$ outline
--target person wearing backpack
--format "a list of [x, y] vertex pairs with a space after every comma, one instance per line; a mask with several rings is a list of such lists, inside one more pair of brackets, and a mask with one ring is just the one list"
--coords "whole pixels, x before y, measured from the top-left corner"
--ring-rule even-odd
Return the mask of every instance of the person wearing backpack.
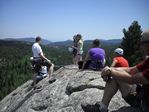
[[[141, 47], [144, 51], [146, 55], [144, 60], [135, 66], [133, 67], [125, 67], [121, 68], [107, 67], [104, 68], [101, 74], [104, 79], [105, 79], [110, 76], [111, 77], [115, 78], [117, 80], [125, 82], [131, 84], [142, 84], [141, 91], [141, 96], [140, 94], [141, 101], [140, 105], [141, 111], [145, 112], [149, 112], [149, 30], [142, 33], [141, 42]], [[105, 98], [103, 102], [99, 104], [99, 108], [100, 112], [107, 112], [107, 110], [108, 104], [107, 106], [105, 99], [106, 101], [106, 95]], [[112, 86], [111, 87], [112, 89]]]
[[33, 59], [35, 63], [34, 72], [35, 72], [33, 78], [33, 86], [34, 88], [37, 82], [36, 81], [36, 75], [40, 70], [42, 66], [47, 66], [47, 67], [49, 74], [49, 78], [51, 78], [51, 74], [53, 73], [54, 64], [49, 59], [44, 56], [46, 55], [44, 55], [42, 50], [40, 44], [42, 40], [41, 37], [37, 36], [35, 40], [35, 42], [32, 46]]

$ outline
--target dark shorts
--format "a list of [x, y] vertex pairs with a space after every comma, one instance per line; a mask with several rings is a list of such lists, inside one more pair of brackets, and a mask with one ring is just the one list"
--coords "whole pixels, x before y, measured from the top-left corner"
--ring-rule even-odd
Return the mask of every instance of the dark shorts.
[[95, 70], [101, 70], [103, 67], [104, 69], [104, 67], [103, 63], [102, 63], [98, 61], [96, 62], [91, 60], [87, 60], [89, 61], [86, 61], [84, 68], [82, 68], [83, 64], [83, 61], [79, 61], [78, 66], [79, 64], [79, 69], [82, 69], [80, 68], [85, 69], [89, 69], [97, 71]]
[[142, 88], [143, 93], [142, 94], [142, 108], [143, 112], [149, 112], [149, 85], [147, 84], [145, 85], [143, 85]]
[[[145, 86], [137, 85], [136, 92], [138, 94], [129, 94], [124, 98], [126, 102], [130, 104], [131, 106], [140, 108], [141, 110], [141, 112], [149, 112], [149, 97], [148, 95], [149, 91], [148, 93], [149, 89], [148, 91], [149, 87], [147, 90], [147, 85], [146, 86], [144, 85]], [[144, 90], [145, 88], [146, 90]]]
[[39, 72], [39, 71], [41, 68], [41, 66], [47, 66], [48, 71], [49, 69], [52, 64], [50, 63], [46, 60], [38, 59], [39, 60], [34, 60], [34, 65], [35, 65], [34, 69], [35, 73]]
[[84, 68], [82, 69], [91, 69], [97, 71], [95, 70], [99, 70], [103, 68], [104, 68], [104, 66], [102, 62], [100, 61], [96, 61], [88, 60], [86, 63]]
[[74, 48], [72, 53], [74, 57], [77, 55], [77, 50], [75, 49]]
[[143, 112], [149, 112], [149, 102], [148, 101], [144, 101], [143, 99], [141, 108]]

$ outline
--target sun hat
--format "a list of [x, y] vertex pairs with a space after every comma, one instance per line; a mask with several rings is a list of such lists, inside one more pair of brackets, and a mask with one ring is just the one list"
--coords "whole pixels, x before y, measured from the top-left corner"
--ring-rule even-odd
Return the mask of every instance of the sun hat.
[[123, 49], [119, 48], [116, 48], [114, 51], [114, 52], [120, 54], [118, 55], [123, 55], [124, 52]]

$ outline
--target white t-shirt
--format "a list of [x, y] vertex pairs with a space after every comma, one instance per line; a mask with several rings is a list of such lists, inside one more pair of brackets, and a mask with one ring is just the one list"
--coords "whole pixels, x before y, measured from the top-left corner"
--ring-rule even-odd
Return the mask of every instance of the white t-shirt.
[[40, 55], [40, 52], [42, 56], [43, 54], [43, 52], [39, 44], [38, 43], [34, 43], [32, 47], [33, 57], [40, 57], [39, 53]]

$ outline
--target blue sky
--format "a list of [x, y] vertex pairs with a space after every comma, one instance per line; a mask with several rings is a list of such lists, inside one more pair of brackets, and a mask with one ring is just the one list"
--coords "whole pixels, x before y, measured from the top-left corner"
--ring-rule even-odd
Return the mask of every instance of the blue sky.
[[149, 0], [0, 0], [0, 38], [18, 38], [31, 37], [40, 36], [43, 38], [53, 41], [62, 41], [72, 39], [73, 35], [78, 33], [82, 34], [84, 40], [97, 38], [102, 39], [118, 39], [123, 37], [122, 28], [128, 28], [134, 20], [137, 20], [141, 26], [143, 31], [149, 29]]

